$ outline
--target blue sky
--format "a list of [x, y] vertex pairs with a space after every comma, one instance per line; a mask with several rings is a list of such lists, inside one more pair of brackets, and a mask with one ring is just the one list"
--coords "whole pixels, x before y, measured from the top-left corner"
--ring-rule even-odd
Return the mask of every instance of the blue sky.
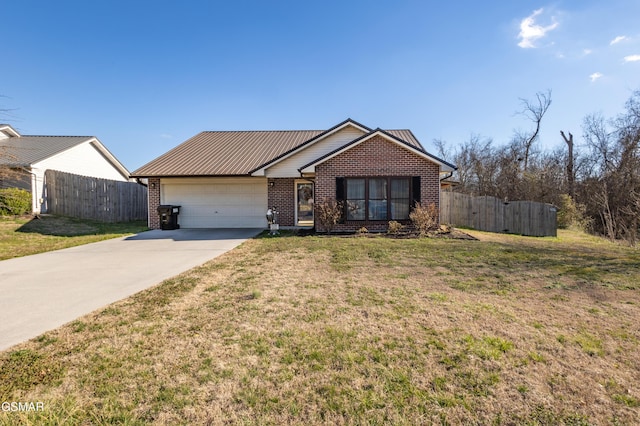
[[632, 91], [640, 89], [640, 0], [520, 1], [321, 1], [226, 1], [100, 0], [92, 1], [0, 0], [3, 63], [0, 69], [0, 108], [12, 108], [11, 117], [0, 117], [23, 134], [95, 135], [132, 171], [202, 130], [325, 129], [349, 117], [373, 128], [410, 128], [428, 150], [433, 150], [432, 139], [439, 138], [454, 146], [475, 134], [493, 138], [497, 144], [507, 143], [515, 129], [527, 130], [532, 124], [516, 112], [521, 109], [519, 98], [533, 98], [538, 91], [552, 90], [553, 103], [543, 124], [540, 144], [545, 148], [563, 145], [559, 130], [571, 131], [580, 139], [582, 117], [596, 111], [610, 117], [620, 112]]

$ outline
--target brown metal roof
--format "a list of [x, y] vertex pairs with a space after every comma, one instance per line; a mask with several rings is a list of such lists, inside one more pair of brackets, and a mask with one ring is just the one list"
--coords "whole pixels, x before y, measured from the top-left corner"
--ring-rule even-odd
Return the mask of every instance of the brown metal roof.
[[266, 163], [317, 135], [323, 131], [206, 131], [200, 133], [152, 161], [141, 167], [131, 174], [135, 177], [170, 176], [245, 175], [260, 165]]
[[[290, 131], [203, 131], [164, 154], [141, 167], [132, 173], [132, 177], [177, 176], [214, 176], [245, 175], [295, 149], [311, 139], [323, 134], [327, 130], [294, 130]], [[410, 130], [390, 130], [386, 131], [423, 151], [424, 150]]]
[[423, 151], [425, 150], [420, 143], [413, 134], [411, 130], [405, 129], [398, 129], [394, 130], [384, 130], [388, 133], [408, 143], [408, 144], [416, 147]]

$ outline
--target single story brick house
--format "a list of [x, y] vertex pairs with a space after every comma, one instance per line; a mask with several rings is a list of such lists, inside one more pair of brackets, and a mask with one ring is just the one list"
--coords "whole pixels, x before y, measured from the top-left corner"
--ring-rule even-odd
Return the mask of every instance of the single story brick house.
[[345, 206], [344, 219], [333, 231], [352, 231], [365, 227], [369, 230], [387, 230], [389, 220], [407, 221], [411, 207], [417, 202], [439, 206], [441, 180], [451, 175], [456, 167], [426, 152], [410, 130], [392, 130], [372, 129], [348, 118], [327, 130], [243, 131], [206, 131], [200, 133], [133, 172], [132, 178], [147, 178], [149, 186], [149, 226], [156, 229], [160, 227], [157, 209], [158, 205], [181, 205], [178, 223], [184, 228], [267, 227], [266, 214], [268, 208], [277, 208], [280, 227], [321, 227], [314, 217], [314, 204], [327, 199], [341, 200]]

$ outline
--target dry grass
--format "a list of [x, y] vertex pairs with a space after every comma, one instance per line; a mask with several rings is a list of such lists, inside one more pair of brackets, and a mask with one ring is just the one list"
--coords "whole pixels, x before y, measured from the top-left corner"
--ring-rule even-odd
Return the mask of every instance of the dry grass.
[[530, 238], [473, 232], [479, 242], [438, 239], [398, 240], [381, 238], [281, 237], [251, 240], [228, 254], [144, 292], [0, 354], [0, 401], [45, 401], [45, 412], [0, 413], [0, 423], [23, 423], [232, 424], [632, 424], [640, 423], [640, 326], [640, 255], [637, 251], [571, 232], [560, 232], [560, 238]]

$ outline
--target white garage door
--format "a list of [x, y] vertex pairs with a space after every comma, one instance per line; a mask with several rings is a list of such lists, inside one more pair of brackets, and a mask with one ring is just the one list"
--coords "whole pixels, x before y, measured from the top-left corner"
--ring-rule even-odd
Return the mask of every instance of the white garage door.
[[181, 205], [178, 222], [182, 228], [259, 228], [267, 226], [265, 214], [267, 209], [267, 179], [259, 178], [187, 178], [183, 179], [161, 179], [161, 204]]

